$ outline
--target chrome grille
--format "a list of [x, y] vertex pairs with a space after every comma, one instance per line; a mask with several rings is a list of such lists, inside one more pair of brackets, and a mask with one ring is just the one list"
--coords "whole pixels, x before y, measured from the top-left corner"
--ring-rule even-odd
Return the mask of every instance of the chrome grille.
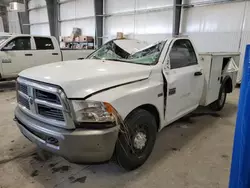
[[20, 78], [19, 77], [17, 81], [18, 83], [17, 92], [18, 104], [22, 107], [26, 107], [21, 109], [23, 109], [29, 114], [37, 119], [56, 126], [60, 126], [61, 127], [66, 126], [65, 117], [69, 117], [68, 116], [64, 111], [64, 107], [61, 101], [59, 90], [59, 89], [53, 86], [47, 85], [39, 84], [35, 82], [27, 81]]
[[59, 97], [57, 95], [50, 93], [40, 90], [35, 89], [35, 94], [36, 98], [42, 100], [57, 104], [61, 104]]
[[29, 102], [26, 98], [21, 95], [18, 95], [18, 103], [26, 108], [30, 110]]
[[27, 85], [26, 85], [19, 83], [18, 84], [18, 90], [27, 95], [28, 95], [28, 90]]
[[55, 109], [56, 108], [51, 108], [47, 106], [41, 104], [37, 104], [38, 113], [43, 116], [48, 118], [53, 119], [60, 121], [64, 121], [64, 117], [62, 111], [63, 110]]

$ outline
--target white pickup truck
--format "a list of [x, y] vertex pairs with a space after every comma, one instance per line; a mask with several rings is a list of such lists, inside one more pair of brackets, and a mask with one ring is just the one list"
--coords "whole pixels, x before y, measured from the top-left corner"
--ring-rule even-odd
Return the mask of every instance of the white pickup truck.
[[[18, 105], [15, 111], [15, 118], [20, 131], [30, 140], [43, 149], [62, 156], [73, 162], [100, 162], [107, 161], [114, 155], [121, 166], [128, 170], [135, 169], [144, 163], [152, 151], [158, 131], [178, 119], [193, 111], [200, 105], [209, 105], [215, 110], [221, 110], [225, 103], [227, 93], [232, 92], [236, 81], [237, 65], [239, 58], [239, 53], [207, 53], [199, 56], [188, 38], [170, 38], [164, 41], [139, 49], [134, 40], [114, 40], [107, 43], [83, 60], [54, 63], [36, 67], [21, 72], [17, 80], [17, 97]], [[130, 48], [130, 54], [124, 48]], [[122, 47], [123, 42], [127, 43]]]
[[76, 60], [80, 58], [84, 58], [92, 52], [91, 50], [61, 50], [57, 41], [54, 37], [48, 36], [34, 36], [30, 35], [10, 34], [4, 33], [0, 35], [0, 80], [2, 79], [15, 78], [22, 70], [39, 65], [66, 60]]

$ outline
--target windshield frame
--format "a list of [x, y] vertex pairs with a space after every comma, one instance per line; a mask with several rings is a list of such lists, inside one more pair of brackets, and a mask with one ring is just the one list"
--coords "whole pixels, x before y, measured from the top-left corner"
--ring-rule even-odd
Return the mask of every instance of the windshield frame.
[[[158, 42], [154, 44], [150, 44], [149, 46], [142, 49], [132, 54], [129, 55], [133, 55], [139, 52], [147, 49], [159, 44], [160, 43], [162, 43], [162, 47], [159, 53], [159, 55], [157, 59], [153, 62], [149, 64], [145, 64], [136, 62], [128, 59], [126, 62], [126, 59], [107, 59], [107, 60], [120, 62], [131, 63], [131, 64], [144, 65], [148, 66], [157, 65], [162, 54], [162, 52], [164, 48], [167, 41], [168, 40], [161, 40], [163, 41], [158, 41]], [[119, 40], [118, 39], [114, 39], [112, 40], [111, 40], [104, 44], [93, 52], [86, 57], [85, 59], [90, 59], [90, 57], [104, 46], [105, 44], [113, 42], [113, 44], [115, 40]], [[99, 59], [102, 60], [106, 60], [104, 59]]]

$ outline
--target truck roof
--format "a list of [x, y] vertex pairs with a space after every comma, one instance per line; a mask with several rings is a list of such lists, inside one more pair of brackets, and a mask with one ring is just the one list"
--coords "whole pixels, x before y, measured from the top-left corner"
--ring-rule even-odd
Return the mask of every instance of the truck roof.
[[0, 32], [0, 36], [29, 36], [42, 37], [49, 37], [50, 38], [54, 36], [47, 36], [41, 35], [37, 35], [23, 34], [10, 33]]

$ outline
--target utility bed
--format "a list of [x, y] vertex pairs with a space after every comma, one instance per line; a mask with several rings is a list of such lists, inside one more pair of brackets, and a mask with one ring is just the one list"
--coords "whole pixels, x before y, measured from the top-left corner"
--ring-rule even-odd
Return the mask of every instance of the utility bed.
[[203, 96], [200, 104], [205, 106], [211, 103], [217, 99], [218, 98], [218, 94], [222, 83], [222, 81], [226, 76], [230, 76], [232, 80], [232, 87], [234, 87], [236, 83], [238, 68], [240, 56], [240, 53], [230, 52], [211, 52], [207, 53], [201, 53], [199, 54], [200, 60], [201, 65], [202, 65], [204, 70], [203, 71], [205, 75], [205, 80], [204, 85]]

